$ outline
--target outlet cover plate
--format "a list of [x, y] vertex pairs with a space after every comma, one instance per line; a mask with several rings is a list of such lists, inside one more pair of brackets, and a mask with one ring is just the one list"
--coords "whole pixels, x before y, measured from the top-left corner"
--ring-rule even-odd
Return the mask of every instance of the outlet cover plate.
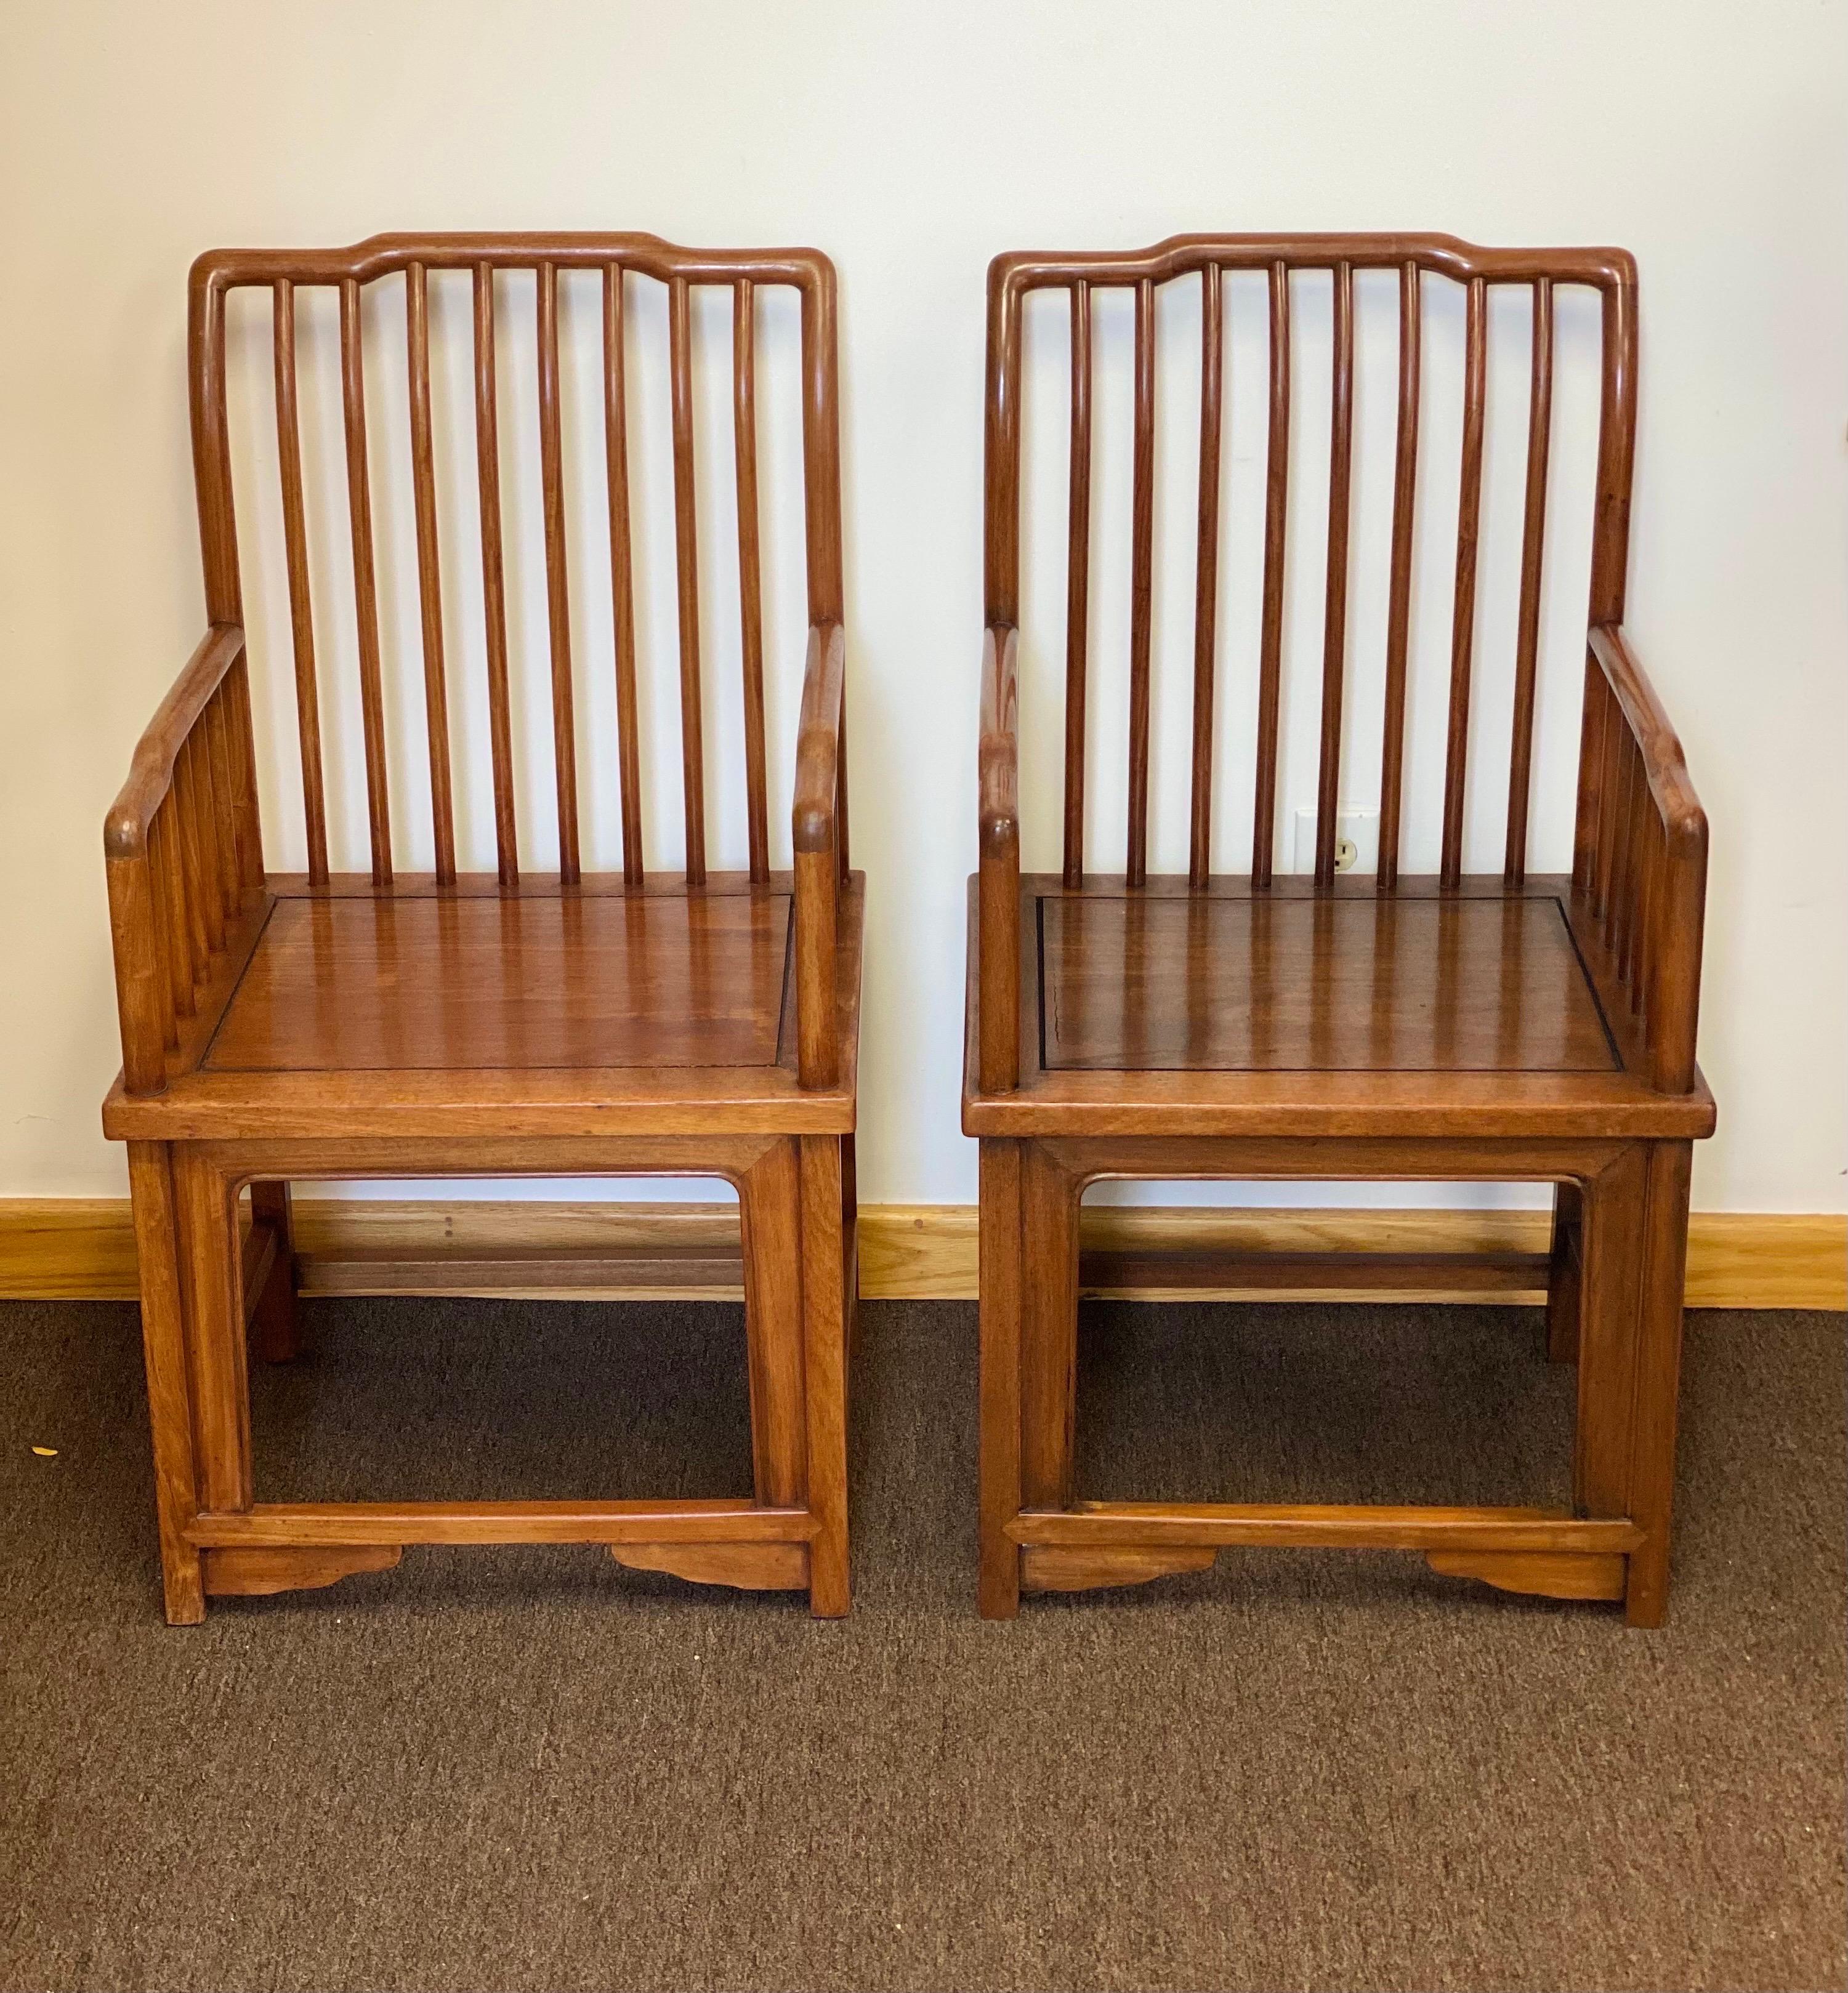
[[[1338, 809], [1338, 839], [1353, 844], [1356, 855], [1352, 863], [1337, 869], [1366, 874], [1374, 873], [1377, 869], [1379, 841], [1379, 813], [1377, 809], [1343, 805]], [[1304, 873], [1313, 873], [1315, 868], [1317, 812], [1313, 808], [1299, 808], [1293, 813], [1292, 871]]]

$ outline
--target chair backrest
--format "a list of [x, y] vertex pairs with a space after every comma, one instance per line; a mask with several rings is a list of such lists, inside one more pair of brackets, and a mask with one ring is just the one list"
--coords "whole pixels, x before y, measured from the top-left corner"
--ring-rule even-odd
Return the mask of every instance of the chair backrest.
[[276, 439], [309, 879], [317, 887], [330, 880], [329, 828], [322, 743], [323, 705], [297, 385], [296, 296], [309, 286], [337, 291], [351, 578], [371, 878], [382, 886], [394, 880], [395, 861], [372, 474], [369, 468], [363, 305], [371, 287], [402, 279], [407, 340], [404, 360], [435, 880], [443, 887], [458, 876], [447, 646], [431, 382], [429, 280], [433, 272], [465, 272], [471, 279], [479, 550], [495, 843], [500, 880], [511, 885], [521, 876], [510, 658], [507, 568], [496, 344], [498, 278], [529, 272], [535, 288], [535, 366], [557, 832], [555, 872], [567, 884], [580, 877], [580, 785], [606, 762], [594, 745], [580, 767], [567, 556], [570, 495], [561, 442], [560, 275], [582, 271], [601, 279], [601, 414], [608, 516], [593, 529], [608, 546], [623, 874], [637, 884], [645, 871], [625, 325], [630, 279], [655, 281], [667, 290], [685, 872], [692, 884], [706, 879], [707, 810], [700, 640], [700, 495], [696, 491], [692, 292], [710, 285], [730, 293], [743, 740], [751, 878], [770, 876], [765, 740], [763, 559], [759, 523], [756, 293], [766, 286], [791, 286], [800, 296], [802, 435], [808, 623], [838, 623], [842, 609], [834, 269], [814, 250], [692, 251], [638, 234], [381, 235], [347, 249], [212, 251], [193, 267], [190, 320], [193, 441], [209, 620], [245, 622], [233, 497], [233, 453], [227, 399], [226, 296], [241, 286], [265, 289], [272, 299]]
[[1159, 286], [1197, 279], [1202, 307], [1197, 518], [1188, 521], [1195, 547], [1189, 881], [1203, 887], [1211, 869], [1214, 687], [1220, 604], [1221, 460], [1226, 415], [1224, 293], [1229, 273], [1258, 272], [1268, 283], [1268, 407], [1251, 877], [1254, 887], [1268, 886], [1275, 867], [1289, 490], [1292, 469], [1291, 359], [1294, 273], [1331, 273], [1332, 323], [1327, 556], [1322, 636], [1315, 870], [1316, 891], [1332, 890], [1336, 865], [1344, 686], [1350, 652], [1350, 532], [1353, 477], [1356, 271], [1389, 270], [1398, 275], [1398, 391], [1384, 645], [1377, 891], [1391, 891], [1398, 877], [1405, 755], [1406, 694], [1420, 445], [1422, 279], [1432, 272], [1462, 285], [1466, 302], [1458, 517], [1453, 590], [1440, 877], [1446, 886], [1461, 878], [1482, 501], [1490, 287], [1521, 286], [1531, 293], [1531, 390], [1513, 682], [1504, 875], [1513, 884], [1525, 875], [1552, 410], [1555, 288], [1589, 285], [1601, 296], [1602, 371], [1591, 551], [1590, 622], [1616, 622], [1623, 614], [1634, 427], [1636, 273], [1628, 255], [1614, 249], [1484, 250], [1441, 235], [1179, 236], [1144, 252], [1001, 255], [989, 271], [985, 606], [991, 627], [1019, 626], [1022, 597], [1023, 301], [1034, 290], [1064, 290], [1070, 297], [1070, 385], [1066, 552], [1063, 875], [1074, 886], [1086, 870], [1085, 777], [1093, 527], [1093, 295], [1111, 287], [1134, 292], [1132, 488], [1130, 512], [1128, 779], [1124, 877], [1134, 886], [1146, 878], [1148, 850], [1152, 607], [1155, 512], [1156, 299]]

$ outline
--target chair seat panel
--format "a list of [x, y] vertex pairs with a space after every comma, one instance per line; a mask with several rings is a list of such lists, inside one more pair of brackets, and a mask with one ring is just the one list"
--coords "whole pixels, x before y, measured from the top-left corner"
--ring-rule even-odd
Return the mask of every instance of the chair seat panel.
[[[1403, 878], [1391, 918], [1381, 915], [1370, 878], [1318, 898], [1310, 880], [1280, 877], [1267, 896], [1230, 877], [1189, 892], [1186, 880], [1153, 877], [1134, 895], [1115, 877], [1066, 889], [1056, 873], [1022, 877], [1021, 1082], [1008, 1092], [984, 1092], [974, 1030], [966, 1035], [963, 1127], [967, 1135], [1032, 1139], [1146, 1135], [1169, 1138], [1700, 1138], [1713, 1131], [1716, 1108], [1703, 1079], [1685, 1095], [1659, 1093], [1647, 1080], [1633, 1018], [1610, 1010], [1576, 947], [1566, 880], [1538, 876], [1520, 893], [1468, 875], [1452, 894], [1423, 878]], [[1250, 939], [1268, 897], [1271, 939], [1270, 993], [1253, 991]], [[970, 880], [967, 1026], [975, 1018], [978, 882]], [[1203, 999], [1187, 995], [1189, 946], [1215, 965]], [[1346, 975], [1317, 982], [1318, 933], [1326, 964], [1350, 950]], [[1125, 899], [1140, 901], [1141, 939], [1132, 952]], [[1384, 1019], [1374, 998], [1391, 984], [1395, 994]], [[1087, 941], [1102, 950], [1090, 968], [1082, 959]]]
[[1556, 897], [1467, 899], [1169, 897], [1063, 892], [1039, 894], [1035, 905], [1043, 1069], [1048, 1072], [1612, 1072], [1622, 1066]]
[[[715, 1034], [714, 1063], [676, 1065], [665, 1063], [525, 1065], [222, 1068], [175, 1058], [162, 1092], [131, 1096], [119, 1076], [103, 1106], [104, 1133], [111, 1140], [161, 1141], [349, 1140], [364, 1136], [438, 1139], [467, 1144], [504, 1137], [567, 1141], [577, 1137], [716, 1133], [847, 1134], [855, 1128], [864, 880], [857, 871], [844, 881], [837, 952], [837, 1013], [842, 1057], [835, 1086], [803, 1089], [797, 1082], [792, 1027], [782, 1030], [775, 1056], [768, 1062], [724, 1064]], [[605, 921], [618, 918], [625, 898], [666, 914], [661, 934], [686, 938], [702, 929], [677, 924], [670, 910], [678, 899], [787, 901], [775, 874], [769, 887], [678, 895], [653, 887], [627, 897], [587, 878], [582, 900], [601, 900]], [[734, 910], [704, 931], [718, 959], [717, 935], [731, 932], [733, 961], [748, 955], [740, 938], [757, 930]], [[401, 935], [406, 908], [439, 904], [434, 894], [369, 896], [336, 894], [356, 907], [394, 904]], [[523, 883], [518, 894], [470, 896], [484, 909], [515, 902], [542, 908], [549, 896]], [[204, 1041], [219, 1048], [232, 1001], [216, 1028], [209, 1018], [200, 1026]], [[775, 935], [774, 907], [767, 906], [762, 921]], [[618, 1043], [612, 1034], [598, 1040], [604, 1048]]]
[[791, 902], [786, 892], [703, 896], [587, 895], [279, 899], [200, 1066], [204, 1073], [462, 1071], [775, 1067], [778, 1061], [789, 967]]

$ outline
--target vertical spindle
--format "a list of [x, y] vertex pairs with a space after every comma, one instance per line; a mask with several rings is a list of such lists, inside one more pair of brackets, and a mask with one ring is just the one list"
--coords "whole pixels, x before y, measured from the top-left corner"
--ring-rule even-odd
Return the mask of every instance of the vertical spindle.
[[1268, 888], [1272, 880], [1281, 679], [1290, 416], [1290, 331], [1288, 266], [1278, 261], [1270, 268], [1269, 429], [1268, 445], [1265, 556], [1258, 709], [1251, 881], [1254, 888]]
[[1455, 891], [1461, 879], [1478, 542], [1480, 530], [1486, 367], [1486, 285], [1480, 277], [1470, 279], [1467, 292], [1464, 407], [1454, 597], [1440, 882], [1445, 890]]
[[761, 884], [769, 875], [763, 670], [761, 592], [756, 438], [755, 289], [750, 279], [739, 279], [734, 288], [734, 414], [735, 477], [740, 587], [741, 648], [750, 878]]
[[412, 262], [407, 267], [406, 320], [413, 491], [436, 877], [439, 886], [453, 886], [456, 875], [443, 626], [441, 603], [439, 526], [436, 495], [429, 375], [427, 272], [423, 263]]
[[1407, 262], [1400, 269], [1398, 402], [1385, 661], [1377, 890], [1384, 894], [1396, 888], [1399, 860], [1411, 586], [1414, 549], [1422, 348], [1421, 272], [1416, 263]]
[[1070, 330], [1070, 422], [1069, 455], [1063, 876], [1067, 887], [1080, 886], [1083, 873], [1090, 518], [1092, 365], [1090, 288], [1081, 278], [1072, 285]]
[[686, 875], [690, 884], [703, 884], [706, 877], [702, 703], [700, 667], [689, 282], [676, 275], [669, 285], [671, 395], [681, 692], [683, 788], [686, 829]]
[[176, 1020], [191, 1015], [197, 969], [191, 929], [187, 911], [184, 879], [186, 863], [176, 796], [170, 793], [155, 819], [156, 877], [165, 880], [164, 907], [172, 1005]]
[[1141, 887], [1146, 877], [1150, 716], [1154, 456], [1155, 308], [1153, 282], [1145, 277], [1136, 286], [1134, 311], [1134, 378], [1128, 747], [1129, 758], [1126, 875], [1129, 886]]
[[485, 648], [498, 877], [504, 888], [516, 884], [518, 877], [518, 839], [512, 737], [498, 443], [494, 265], [484, 261], [474, 269], [474, 301], [477, 445]]
[[621, 265], [610, 264], [604, 270], [604, 367], [606, 459], [614, 627], [614, 661], [625, 880], [631, 886], [642, 883], [645, 871], [626, 423], [626, 376], [625, 350], [625, 276]]
[[1353, 405], [1353, 282], [1351, 265], [1343, 262], [1333, 272], [1333, 353], [1331, 391], [1331, 440], [1315, 873], [1318, 894], [1332, 891], [1338, 853], [1340, 769], [1346, 644]]
[[166, 834], [167, 809], [163, 802], [150, 819], [148, 836], [149, 897], [155, 931], [157, 974], [156, 1000], [163, 1020], [165, 1046], [171, 1048], [177, 1045], [180, 990], [176, 955], [177, 942], [174, 933], [169, 896], [159, 883], [170, 863]]
[[1627, 739], [1627, 727], [1614, 693], [1609, 693], [1607, 712], [1602, 731], [1596, 826], [1597, 842], [1594, 888], [1595, 911], [1608, 946], [1614, 909], [1613, 887], [1618, 843], [1624, 746]]
[[329, 867], [313, 616], [299, 439], [294, 287], [289, 279], [279, 279], [274, 286], [272, 320], [276, 415], [286, 552], [296, 682], [298, 741], [303, 784], [309, 879], [312, 887], [323, 888], [328, 881]]
[[173, 785], [173, 802], [180, 853], [180, 874], [183, 885], [183, 910], [190, 956], [190, 1011], [193, 989], [204, 979], [214, 945], [208, 928], [204, 887], [204, 871], [200, 834], [198, 781], [192, 736], [189, 733], [176, 756]]
[[578, 883], [580, 866], [566, 523], [563, 483], [556, 265], [542, 262], [537, 271], [537, 367], [543, 517], [553, 700], [553, 719], [560, 880], [565, 884]]
[[1211, 815], [1217, 597], [1223, 350], [1222, 274], [1217, 265], [1208, 264], [1202, 272], [1202, 380], [1196, 555], [1189, 884], [1196, 891], [1205, 887], [1210, 873]]
[[1525, 878], [1552, 409], [1553, 307], [1551, 280], [1542, 276], [1533, 286], [1529, 429], [1520, 593], [1518, 620], [1504, 883], [1518, 887]]
[[388, 884], [393, 875], [383, 696], [365, 421], [361, 289], [358, 279], [347, 277], [341, 284], [341, 338], [349, 506], [372, 877], [374, 884]]

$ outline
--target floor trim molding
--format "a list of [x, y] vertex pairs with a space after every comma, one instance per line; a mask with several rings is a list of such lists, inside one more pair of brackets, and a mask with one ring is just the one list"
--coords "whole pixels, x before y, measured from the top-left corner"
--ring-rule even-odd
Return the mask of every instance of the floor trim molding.
[[[415, 1202], [302, 1198], [296, 1205], [303, 1290], [308, 1294], [470, 1294], [584, 1298], [739, 1297], [735, 1207], [515, 1202]], [[1162, 1277], [1161, 1263], [1193, 1253], [1292, 1256], [1284, 1280], [1294, 1283], [1302, 1254], [1333, 1252], [1380, 1255], [1528, 1255], [1545, 1251], [1549, 1222], [1545, 1213], [1470, 1210], [1230, 1209], [1179, 1207], [1090, 1207], [1084, 1215], [1086, 1253], [1134, 1259], [1133, 1282], [1086, 1290], [1140, 1298], [1318, 1298], [1525, 1302], [1538, 1296], [1520, 1284], [1322, 1288], [1278, 1283], [1220, 1287]], [[1848, 1308], [1848, 1218], [1830, 1215], [1695, 1212], [1691, 1219], [1686, 1301], [1696, 1307]], [[126, 1300], [136, 1294], [133, 1241], [127, 1200], [0, 1199], [0, 1299]], [[974, 1205], [863, 1206], [858, 1226], [861, 1294], [868, 1298], [972, 1298], [977, 1292], [977, 1220]]]

